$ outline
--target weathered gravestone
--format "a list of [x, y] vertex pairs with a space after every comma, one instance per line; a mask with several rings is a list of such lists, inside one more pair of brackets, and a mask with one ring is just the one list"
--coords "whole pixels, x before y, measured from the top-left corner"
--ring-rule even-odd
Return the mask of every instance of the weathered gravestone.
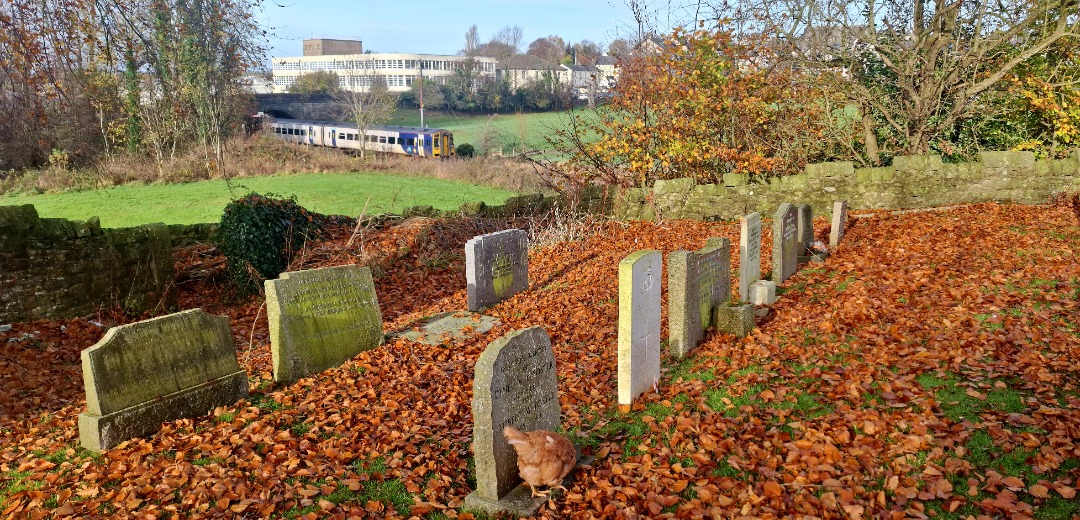
[[488, 307], [506, 299], [515, 294], [528, 289], [528, 270], [527, 235], [524, 230], [512, 229], [474, 237], [467, 242], [465, 247], [466, 261], [467, 293], [468, 310], [475, 311]]
[[640, 250], [624, 258], [619, 264], [619, 316], [618, 339], [618, 403], [624, 407], [629, 407], [635, 398], [655, 385], [660, 375], [661, 294], [662, 254], [654, 250]]
[[830, 248], [836, 249], [842, 240], [846, 230], [847, 216], [847, 201], [835, 201], [833, 207], [832, 219], [830, 237]]
[[786, 203], [782, 203], [774, 215], [772, 232], [773, 246], [773, 258], [772, 262], [773, 274], [773, 280], [778, 284], [782, 283], [796, 272], [801, 239], [798, 235], [796, 206]]
[[739, 281], [739, 300], [746, 302], [750, 302], [750, 286], [760, 279], [761, 269], [761, 218], [760, 213], [755, 212], [741, 217]]
[[283, 273], [279, 279], [265, 281], [265, 289], [274, 376], [276, 381], [287, 382], [340, 365], [360, 352], [377, 347], [383, 339], [382, 321], [370, 268], [350, 265]]
[[475, 367], [472, 412], [474, 420], [473, 444], [477, 490], [467, 496], [464, 504], [467, 509], [478, 509], [493, 514], [504, 511], [529, 517], [545, 500], [533, 501], [528, 486], [520, 486], [516, 452], [503, 436], [503, 428], [508, 425], [524, 431], [557, 429], [561, 422], [554, 354], [548, 334], [540, 327], [532, 327], [511, 333], [489, 344], [477, 361]]
[[157, 432], [163, 422], [203, 414], [219, 406], [230, 405], [247, 396], [248, 384], [246, 373], [239, 368], [234, 340], [227, 318], [209, 315], [200, 308], [111, 328], [99, 342], [81, 352], [87, 411], [78, 416], [81, 447], [96, 451], [110, 449], [125, 440]]
[[502, 322], [496, 318], [465, 311], [448, 311], [425, 319], [404, 331], [396, 333], [392, 337], [404, 337], [412, 341], [429, 345], [444, 345], [449, 343], [466, 339], [473, 336], [486, 333]]
[[811, 205], [798, 205], [798, 230], [799, 242], [798, 251], [799, 261], [810, 261], [810, 250], [813, 245], [815, 236], [813, 225], [813, 214]]
[[710, 238], [706, 247], [697, 251], [674, 251], [668, 255], [669, 321], [669, 351], [675, 358], [682, 358], [700, 342], [710, 324], [713, 306], [726, 302], [730, 297], [730, 242], [725, 238]]

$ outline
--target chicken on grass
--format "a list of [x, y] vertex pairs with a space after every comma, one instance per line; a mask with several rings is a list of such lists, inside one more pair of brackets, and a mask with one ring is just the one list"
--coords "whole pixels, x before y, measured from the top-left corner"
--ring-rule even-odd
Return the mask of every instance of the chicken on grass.
[[[517, 452], [520, 477], [529, 485], [532, 497], [547, 496], [555, 487], [567, 491], [560, 483], [569, 473], [576, 463], [576, 451], [573, 445], [565, 436], [551, 431], [541, 430], [523, 432], [507, 425], [504, 430], [504, 436]], [[545, 492], [536, 491], [539, 486], [549, 487]]]

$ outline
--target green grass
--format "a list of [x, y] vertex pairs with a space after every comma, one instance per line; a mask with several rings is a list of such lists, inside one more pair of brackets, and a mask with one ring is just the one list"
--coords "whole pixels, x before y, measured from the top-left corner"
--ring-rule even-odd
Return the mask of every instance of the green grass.
[[231, 190], [222, 179], [182, 184], [125, 185], [102, 190], [35, 195], [0, 196], [0, 205], [35, 204], [40, 217], [85, 220], [92, 216], [99, 216], [103, 227], [114, 228], [157, 222], [169, 224], [186, 224], [219, 221], [224, 207], [232, 200], [253, 191], [263, 194], [272, 193], [284, 196], [295, 195], [299, 203], [307, 209], [321, 213], [357, 216], [362, 211], [369, 195], [368, 215], [399, 211], [409, 206], [429, 205], [442, 210], [457, 209], [462, 203], [481, 200], [489, 204], [500, 204], [515, 194], [509, 191], [433, 178], [369, 174], [304, 174], [234, 179]]
[[[455, 144], [470, 143], [479, 150], [485, 151], [484, 146], [502, 146], [508, 154], [512, 148], [522, 149], [522, 142], [525, 148], [534, 149], [545, 149], [549, 147], [542, 136], [550, 133], [552, 128], [561, 128], [563, 124], [564, 112], [550, 112], [515, 114], [483, 115], [471, 115], [443, 112], [425, 111], [425, 126], [450, 129], [454, 134]], [[415, 110], [399, 110], [387, 124], [414, 126], [419, 126], [419, 112]]]

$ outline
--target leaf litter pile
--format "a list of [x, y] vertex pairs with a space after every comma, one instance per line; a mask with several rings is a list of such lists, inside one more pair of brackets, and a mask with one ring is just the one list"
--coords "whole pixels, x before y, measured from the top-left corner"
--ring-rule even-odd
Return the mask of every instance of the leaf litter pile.
[[[843, 245], [823, 264], [808, 264], [780, 287], [781, 299], [747, 339], [713, 333], [682, 362], [665, 357], [659, 392], [645, 394], [629, 415], [616, 412], [617, 275], [619, 259], [638, 249], [699, 249], [711, 235], [738, 241], [738, 224], [689, 222], [641, 223], [596, 222], [584, 239], [535, 245], [530, 251], [530, 289], [486, 311], [503, 322], [488, 334], [432, 347], [397, 338], [338, 367], [286, 386], [272, 383], [265, 311], [259, 298], [238, 300], [223, 290], [222, 258], [207, 247], [177, 250], [180, 308], [200, 307], [231, 318], [241, 364], [251, 377], [249, 399], [198, 418], [165, 423], [160, 432], [97, 455], [78, 448], [77, 415], [85, 406], [78, 352], [98, 341], [106, 329], [86, 319], [17, 323], [0, 338], [0, 516], [13, 517], [474, 518], [460, 506], [474, 484], [470, 450], [473, 365], [487, 343], [516, 329], [540, 324], [550, 333], [556, 354], [563, 425], [570, 438], [596, 460], [573, 474], [568, 494], [548, 501], [538, 514], [548, 518], [700, 518], [816, 516], [830, 518], [1072, 518], [1080, 514], [1076, 491], [1080, 468], [1080, 226], [1066, 206], [985, 205], [896, 215], [864, 212], [852, 221]], [[463, 244], [471, 235], [498, 230], [500, 223], [418, 220], [366, 232], [363, 240], [346, 248], [348, 232], [308, 247], [297, 269], [354, 262], [373, 266], [386, 331], [405, 329], [425, 316], [466, 307]], [[828, 236], [827, 221], [817, 220], [817, 236]], [[108, 326], [129, 318], [99, 317]], [[770, 253], [766, 227], [765, 268]]]

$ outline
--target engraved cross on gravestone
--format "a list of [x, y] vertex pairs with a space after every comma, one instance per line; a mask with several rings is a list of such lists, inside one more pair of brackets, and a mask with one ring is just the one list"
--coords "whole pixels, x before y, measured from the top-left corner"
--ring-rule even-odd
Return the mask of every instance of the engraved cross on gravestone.
[[620, 405], [630, 405], [635, 398], [655, 385], [660, 375], [660, 350], [659, 345], [661, 325], [660, 319], [662, 260], [662, 253], [654, 250], [640, 250], [628, 256], [620, 262], [619, 269], [618, 382], [618, 401]]

